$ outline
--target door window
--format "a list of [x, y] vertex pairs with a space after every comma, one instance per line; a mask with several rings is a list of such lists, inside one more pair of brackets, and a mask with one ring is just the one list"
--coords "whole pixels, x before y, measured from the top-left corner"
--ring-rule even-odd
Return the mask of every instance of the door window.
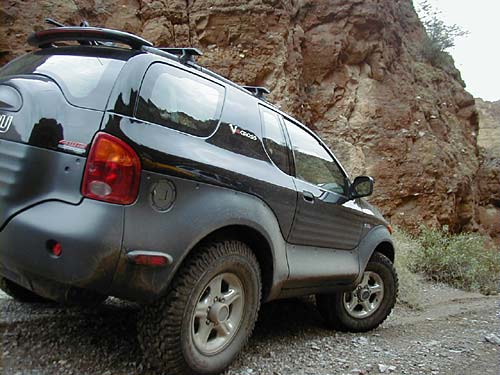
[[263, 142], [266, 150], [270, 158], [279, 169], [288, 174], [290, 174], [289, 152], [283, 131], [279, 116], [278, 114], [261, 106], [261, 115], [263, 127]]
[[308, 132], [297, 125], [285, 119], [285, 123], [291, 140], [295, 163], [295, 167], [296, 177], [300, 179], [325, 189], [336, 193], [345, 195], [347, 191], [347, 179], [340, 167], [330, 155], [319, 141]]
[[141, 88], [136, 117], [140, 119], [198, 136], [208, 137], [216, 128], [220, 119], [224, 93], [224, 87], [187, 72], [165, 64], [154, 64], [147, 72]]

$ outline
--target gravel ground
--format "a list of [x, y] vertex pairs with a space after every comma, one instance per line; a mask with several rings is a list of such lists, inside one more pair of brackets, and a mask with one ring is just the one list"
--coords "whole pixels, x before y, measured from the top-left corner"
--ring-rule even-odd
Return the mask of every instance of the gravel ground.
[[[500, 345], [490, 342], [500, 335], [499, 299], [455, 290], [442, 285], [425, 284], [420, 310], [411, 310], [399, 305], [383, 326], [372, 332], [364, 334], [347, 334], [333, 332], [325, 329], [311, 299], [302, 299], [279, 301], [263, 305], [253, 338], [242, 354], [225, 375], [268, 374], [443, 374], [456, 375], [467, 374], [496, 375], [500, 373]], [[62, 374], [85, 375], [114, 375], [151, 374], [142, 368], [140, 351], [136, 339], [135, 322], [139, 306], [113, 299], [96, 309], [62, 309], [55, 305], [22, 305], [0, 294], [0, 331], [3, 337], [0, 373], [18, 375], [49, 375]]]

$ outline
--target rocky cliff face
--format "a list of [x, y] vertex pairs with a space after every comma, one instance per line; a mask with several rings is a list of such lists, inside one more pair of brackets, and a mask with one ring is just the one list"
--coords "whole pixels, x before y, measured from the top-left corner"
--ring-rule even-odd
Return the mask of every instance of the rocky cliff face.
[[479, 116], [479, 124], [478, 145], [484, 149], [482, 152], [490, 155], [500, 157], [500, 101], [493, 102], [485, 101], [477, 97], [475, 100]]
[[372, 199], [395, 224], [415, 229], [421, 223], [440, 226], [445, 225], [454, 231], [479, 229], [477, 210], [480, 202], [477, 179], [480, 161], [477, 145], [478, 121], [473, 98], [463, 89], [459, 73], [453, 66], [437, 69], [425, 62], [419, 55], [425, 33], [409, 0], [389, 1], [367, 0], [130, 0], [104, 1], [96, 0], [52, 1], [42, 0], [35, 4], [19, 0], [3, 0], [0, 12], [0, 63], [28, 50], [25, 41], [28, 33], [43, 27], [43, 17], [50, 16], [68, 24], [78, 24], [83, 17], [93, 25], [122, 29], [139, 34], [158, 45], [167, 46], [197, 46], [205, 52], [199, 63], [241, 84], [264, 85], [272, 90], [270, 100], [294, 115], [320, 134], [338, 155], [352, 175], [369, 174], [376, 178], [376, 193]]
[[481, 151], [481, 163], [478, 175], [479, 187], [479, 200], [480, 204], [477, 208], [477, 222], [493, 237], [500, 238], [500, 101], [494, 102], [488, 102], [481, 99], [476, 99], [476, 104], [479, 114], [479, 127], [478, 144]]

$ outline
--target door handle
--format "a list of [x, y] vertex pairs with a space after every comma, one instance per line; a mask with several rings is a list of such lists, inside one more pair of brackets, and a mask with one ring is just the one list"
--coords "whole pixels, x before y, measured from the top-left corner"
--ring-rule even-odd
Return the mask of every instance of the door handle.
[[315, 199], [314, 195], [311, 192], [303, 190], [305, 191], [302, 192], [303, 198], [304, 200], [309, 203], [314, 203]]

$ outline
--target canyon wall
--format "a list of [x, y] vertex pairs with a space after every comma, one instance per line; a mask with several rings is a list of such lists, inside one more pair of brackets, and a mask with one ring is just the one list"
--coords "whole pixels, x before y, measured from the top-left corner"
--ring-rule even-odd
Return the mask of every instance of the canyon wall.
[[199, 63], [241, 84], [266, 86], [272, 90], [269, 100], [291, 113], [321, 135], [336, 153], [352, 175], [369, 174], [376, 179], [375, 194], [371, 199], [394, 223], [412, 230], [424, 223], [441, 227], [446, 225], [451, 231], [474, 230], [493, 232], [481, 223], [480, 207], [494, 208], [495, 202], [485, 198], [479, 179], [496, 178], [483, 169], [477, 144], [478, 118], [473, 97], [465, 91], [459, 74], [452, 62], [435, 68], [420, 56], [425, 33], [410, 0], [226, 0], [116, 0], [37, 1], [3, 0], [0, 12], [0, 64], [29, 50], [24, 40], [30, 32], [44, 28], [43, 19], [48, 16], [68, 24], [78, 24], [85, 18], [93, 25], [121, 29], [138, 34], [160, 46], [196, 46], [205, 53]]
[[478, 144], [480, 148], [481, 158], [481, 163], [478, 175], [479, 187], [479, 203], [476, 218], [482, 229], [489, 233], [493, 238], [500, 239], [500, 101], [492, 102], [484, 101], [481, 99], [476, 99], [476, 104], [479, 115], [479, 120], [480, 128], [478, 136]]
[[500, 157], [500, 101], [493, 102], [485, 101], [477, 97], [475, 100], [479, 116], [480, 129], [478, 135], [478, 145], [484, 150], [481, 150], [483, 154]]

